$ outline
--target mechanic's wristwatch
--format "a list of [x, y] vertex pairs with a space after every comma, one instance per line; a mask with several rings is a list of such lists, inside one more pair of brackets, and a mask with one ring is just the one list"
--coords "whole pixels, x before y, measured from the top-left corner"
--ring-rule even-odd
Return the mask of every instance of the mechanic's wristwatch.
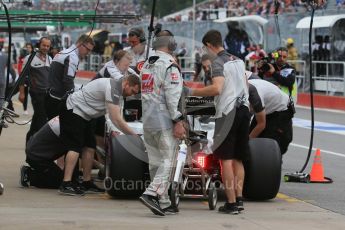
[[173, 124], [175, 124], [179, 122], [184, 120], [184, 118], [182, 114], [181, 116], [171, 121], [173, 121]]

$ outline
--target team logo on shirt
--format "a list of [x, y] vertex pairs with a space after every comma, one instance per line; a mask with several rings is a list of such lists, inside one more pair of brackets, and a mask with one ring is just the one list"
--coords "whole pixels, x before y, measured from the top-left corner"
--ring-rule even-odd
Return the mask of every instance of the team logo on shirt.
[[178, 81], [179, 77], [177, 73], [171, 73], [171, 80], [174, 81]]
[[142, 69], [145, 62], [143, 61], [139, 62], [138, 62], [136, 67], [139, 72], [141, 72]]
[[142, 74], [142, 87], [141, 92], [144, 93], [152, 93], [153, 91], [153, 87], [154, 79], [152, 74], [144, 73], [146, 74]]

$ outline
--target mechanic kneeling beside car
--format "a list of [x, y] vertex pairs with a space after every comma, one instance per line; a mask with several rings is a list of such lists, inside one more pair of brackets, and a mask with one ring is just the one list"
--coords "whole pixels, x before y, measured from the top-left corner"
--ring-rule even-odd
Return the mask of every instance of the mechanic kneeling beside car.
[[[21, 175], [20, 182], [20, 186], [25, 187], [34, 186], [38, 188], [50, 188], [55, 189], [59, 188], [63, 179], [63, 169], [58, 166], [54, 161], [66, 154], [67, 150], [59, 137], [60, 135], [60, 126], [59, 117], [55, 117], [46, 123], [28, 142], [25, 150], [26, 154], [26, 161], [30, 166], [21, 165], [20, 174]], [[87, 170], [83, 169], [83, 182], [80, 186], [85, 193], [103, 193], [104, 190], [95, 185], [91, 180], [91, 170]], [[87, 164], [92, 159], [86, 158], [87, 154], [82, 154], [82, 162]], [[74, 183], [78, 183], [76, 178], [73, 179]]]
[[[96, 144], [92, 129], [92, 124], [90, 120], [101, 116], [108, 112], [111, 121], [125, 134], [132, 135], [136, 134], [127, 124], [122, 117], [121, 112], [120, 102], [124, 96], [131, 96], [139, 93], [140, 89], [140, 79], [134, 75], [129, 75], [118, 80], [108, 78], [94, 80], [78, 91], [68, 96], [66, 102], [60, 112], [59, 118], [60, 120], [60, 139], [66, 151], [65, 165], [63, 179], [59, 189], [60, 194], [73, 195], [83, 195], [84, 193], [80, 187], [71, 182], [74, 168], [84, 147], [83, 155], [87, 154], [84, 159], [90, 159], [83, 162], [83, 169], [89, 172], [91, 171]], [[21, 171], [21, 184], [25, 177]]]

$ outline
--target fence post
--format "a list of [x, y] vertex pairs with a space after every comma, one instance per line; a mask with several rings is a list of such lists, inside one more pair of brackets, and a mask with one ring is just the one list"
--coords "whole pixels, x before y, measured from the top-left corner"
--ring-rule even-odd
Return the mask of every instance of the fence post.
[[306, 61], [302, 61], [303, 67], [303, 74], [304, 78], [303, 79], [303, 83], [302, 88], [303, 86], [303, 92], [305, 92], [306, 77]]
[[343, 62], [343, 82], [344, 86], [343, 91], [343, 96], [345, 96], [345, 62]]
[[330, 93], [329, 89], [330, 83], [329, 78], [330, 80], [328, 72], [328, 67], [329, 63], [326, 63], [326, 75], [327, 83], [326, 81], [327, 85], [326, 90], [326, 95], [329, 95]]

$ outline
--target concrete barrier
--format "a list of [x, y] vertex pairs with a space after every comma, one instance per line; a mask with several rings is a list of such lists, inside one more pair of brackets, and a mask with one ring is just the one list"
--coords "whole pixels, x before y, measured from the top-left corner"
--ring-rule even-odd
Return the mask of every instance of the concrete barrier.
[[[331, 96], [318, 94], [314, 94], [314, 107], [319, 108], [325, 108], [330, 109], [341, 110], [345, 111], [345, 97], [341, 96]], [[300, 105], [306, 106], [310, 106], [310, 94], [304, 93], [299, 93], [298, 96], [298, 100], [297, 104]]]

